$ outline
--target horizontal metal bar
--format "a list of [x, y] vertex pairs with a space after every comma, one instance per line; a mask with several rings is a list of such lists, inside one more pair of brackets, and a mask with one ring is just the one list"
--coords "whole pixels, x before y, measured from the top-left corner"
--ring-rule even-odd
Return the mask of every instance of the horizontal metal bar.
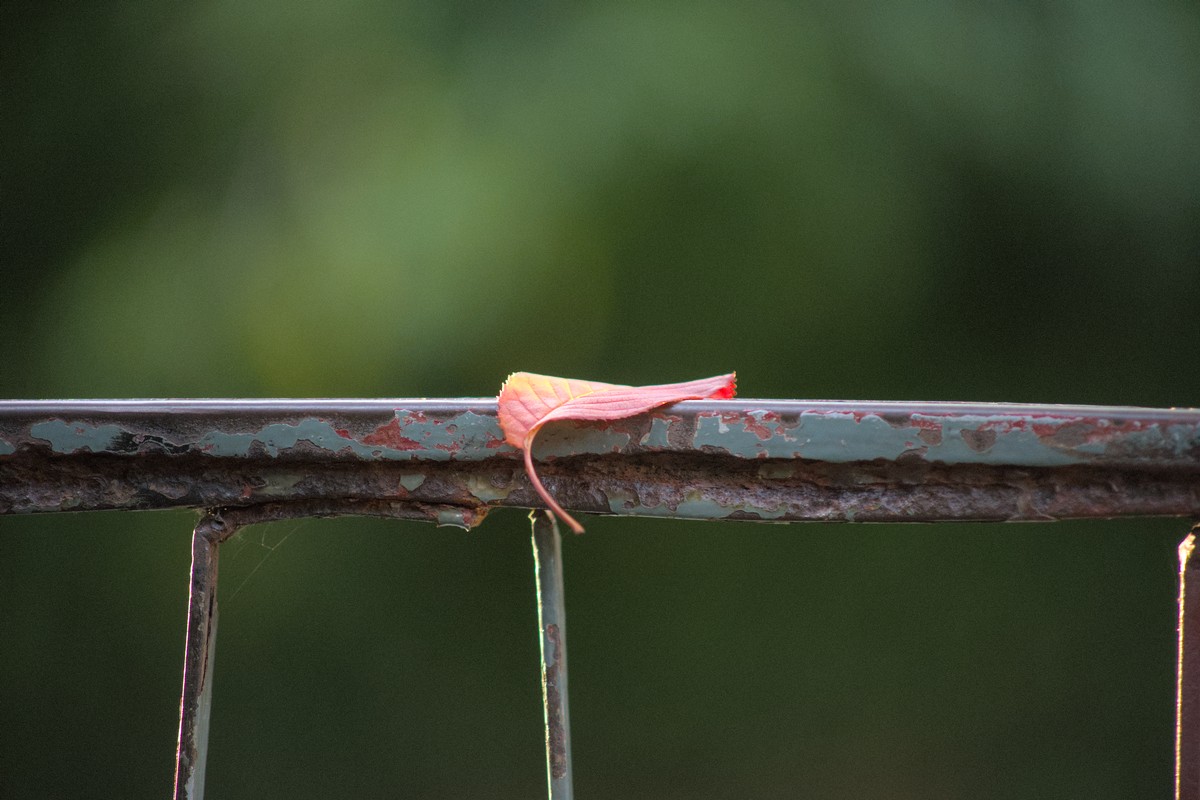
[[[538, 456], [645, 452], [719, 450], [743, 458], [803, 458], [840, 463], [912, 456], [939, 463], [976, 463], [1030, 466], [1200, 463], [1200, 409], [1149, 409], [1133, 407], [771, 400], [685, 401], [630, 420], [596, 423], [558, 423], [539, 439]], [[298, 444], [342, 458], [365, 460], [479, 460], [515, 452], [505, 443], [496, 418], [496, 400], [148, 400], [40, 401], [0, 400], [0, 456], [27, 441], [49, 446], [57, 454], [85, 451], [125, 454], [157, 449], [175, 454], [192, 451], [211, 456], [245, 456], [255, 451], [286, 458]]]
[[[550, 424], [539, 436], [534, 451], [543, 481], [565, 507], [582, 512], [719, 519], [893, 521], [1038, 519], [1200, 514], [1200, 410], [1190, 409], [738, 399], [684, 402], [621, 421]], [[518, 453], [503, 441], [493, 400], [384, 400], [214, 400], [0, 401], [0, 513], [127, 508], [203, 507], [338, 500], [395, 501], [463, 510], [463, 518], [445, 520], [465, 525], [490, 506], [541, 507], [521, 469]]]

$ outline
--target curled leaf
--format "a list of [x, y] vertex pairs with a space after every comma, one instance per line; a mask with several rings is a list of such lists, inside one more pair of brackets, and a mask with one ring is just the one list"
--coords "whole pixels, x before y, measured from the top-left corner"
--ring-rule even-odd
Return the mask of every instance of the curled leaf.
[[554, 420], [609, 420], [626, 418], [647, 412], [657, 407], [686, 400], [705, 399], [727, 399], [735, 394], [735, 373], [688, 382], [637, 387], [554, 377], [521, 372], [511, 374], [502, 387], [498, 400], [498, 418], [507, 442], [523, 451], [526, 471], [533, 486], [548, 507], [576, 533], [583, 533], [583, 527], [563, 509], [546, 490], [536, 475], [531, 456], [533, 440], [543, 425]]

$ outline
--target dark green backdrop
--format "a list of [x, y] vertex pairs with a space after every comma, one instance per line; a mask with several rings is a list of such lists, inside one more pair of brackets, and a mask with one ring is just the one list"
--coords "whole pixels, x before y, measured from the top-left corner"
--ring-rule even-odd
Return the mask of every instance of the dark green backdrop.
[[[256, 3], [6, 3], [0, 6], [0, 396], [488, 396], [513, 369], [628, 383], [675, 381], [737, 369], [744, 397], [983, 400], [1189, 406], [1200, 394], [1200, 10], [1195, 3], [667, 3], [518, 4], [272, 1]], [[565, 545], [576, 787], [582, 798], [1169, 797], [1172, 758], [1175, 549], [1186, 520], [995, 526], [769, 526], [599, 519]], [[222, 608], [209, 774], [211, 797], [537, 797], [544, 787], [533, 580], [526, 519], [510, 511], [471, 533], [351, 519], [248, 529], [222, 549]], [[0, 519], [0, 797], [164, 797], [170, 788], [182, 656], [190, 514], [147, 513]]]

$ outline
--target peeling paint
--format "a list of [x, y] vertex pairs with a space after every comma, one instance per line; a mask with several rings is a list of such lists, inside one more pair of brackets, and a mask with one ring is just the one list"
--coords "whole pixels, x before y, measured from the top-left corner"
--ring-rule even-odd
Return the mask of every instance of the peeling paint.
[[592, 424], [586, 426], [582, 424], [565, 423], [548, 425], [542, 429], [534, 443], [533, 453], [535, 458], [540, 459], [573, 455], [581, 453], [599, 454], [620, 452], [629, 446], [632, 438], [629, 433], [615, 431]]
[[[447, 428], [455, 428], [453, 432], [457, 439], [463, 442], [497, 440], [503, 444], [504, 436], [497, 419], [494, 414], [479, 414], [469, 410], [458, 415], [455, 419], [455, 425]], [[515, 451], [510, 445], [503, 445], [510, 450]]]
[[1048, 447], [1030, 427], [1022, 424], [1023, 419], [1012, 417], [957, 417], [944, 420], [942, 441], [939, 445], [930, 447], [927, 460], [948, 463], [1010, 464], [1017, 463], [1029, 466], [1060, 466], [1083, 463], [1089, 460], [1085, 454], [1071, 450]]
[[746, 413], [740, 412], [723, 415], [723, 421], [741, 425], [745, 431], [752, 433], [762, 440], [771, 439], [773, 435], [781, 435], [787, 438], [785, 434], [776, 434], [766, 423], [774, 423], [778, 421], [778, 416], [769, 411], [753, 410]]
[[404, 474], [399, 479], [399, 484], [405, 488], [409, 492], [414, 491], [423, 484], [426, 479], [426, 475], [417, 473], [418, 474]]
[[470, 530], [472, 526], [472, 521], [468, 516], [468, 512], [461, 509], [440, 509], [437, 513], [436, 523], [438, 527], [456, 527], [465, 530]]
[[657, 416], [652, 419], [649, 432], [642, 437], [639, 443], [642, 447], [654, 449], [666, 449], [670, 448], [670, 442], [668, 436], [671, 425], [669, 421], [661, 417]]
[[753, 518], [768, 520], [782, 518], [788, 511], [782, 504], [767, 508], [744, 504], [724, 505], [698, 491], [691, 490], [675, 503], [665, 502], [651, 505], [637, 500], [633, 494], [617, 491], [610, 491], [607, 498], [610, 511], [614, 514], [626, 515], [635, 510], [639, 516], [711, 520], [728, 518], [736, 514], [740, 519]]
[[473, 495], [485, 503], [489, 503], [506, 499], [511, 493], [512, 489], [505, 487], [496, 487], [487, 476], [471, 474], [466, 480], [467, 489]]
[[720, 417], [712, 415], [698, 416], [693, 444], [696, 449], [714, 448], [742, 458], [795, 458], [804, 441], [793, 435], [794, 428], [786, 434], [771, 436], [765, 439], [759, 434], [763, 427], [758, 420], [739, 420], [727, 415]]
[[[1134, 430], [1106, 431], [1106, 426], [1099, 425], [1091, 429], [1085, 440], [1074, 447], [1076, 451], [1097, 455], [1104, 455], [1111, 450], [1132, 455], [1139, 453], [1152, 453], [1162, 451], [1182, 453], [1191, 449], [1200, 451], [1200, 440], [1195, 431], [1183, 425], [1146, 427]], [[1055, 446], [1056, 440], [1045, 442], [1050, 446]]]
[[[540, 461], [574, 457], [548, 469], [547, 483], [565, 505], [578, 511], [690, 518], [863, 520], [1018, 519], [1200, 513], [1200, 411], [1124, 408], [751, 400], [687, 402], [621, 421], [556, 422], [540, 434], [534, 454]], [[521, 506], [537, 501], [519, 476], [519, 452], [502, 441], [493, 401], [0, 401], [0, 514], [79, 509], [239, 506], [269, 498], [289, 503], [388, 500], [417, 491], [422, 509], [434, 503], [456, 507]], [[450, 524], [472, 521], [459, 512], [449, 512]]]
[[[752, 459], [803, 459], [841, 463], [878, 460], [919, 459], [929, 462], [1055, 466], [1117, 460], [1127, 463], [1162, 464], [1181, 459], [1194, 464], [1200, 456], [1200, 427], [1194, 411], [1089, 408], [1087, 417], [1059, 407], [997, 407], [995, 414], [959, 404], [915, 404], [907, 412], [903, 404], [872, 404], [824, 403], [806, 407], [801, 401], [772, 401], [763, 408], [728, 402], [699, 403], [700, 409], [682, 414], [684, 404], [651, 414], [610, 422], [557, 422], [540, 433], [534, 455], [541, 459], [584, 454], [699, 451]], [[256, 415], [202, 411], [205, 401], [158, 401], [163, 410], [178, 402], [189, 411], [140, 411], [134, 416], [60, 417], [49, 418], [30, 410], [29, 428], [0, 427], [0, 454], [13, 454], [24, 440], [49, 442], [52, 453], [103, 452], [130, 455], [153, 450], [173, 455], [197, 452], [216, 457], [293, 457], [297, 445], [347, 458], [374, 461], [476, 461], [498, 456], [516, 456], [518, 451], [504, 442], [496, 417], [485, 409], [397, 407], [384, 416], [369, 415], [369, 427], [363, 419], [327, 411], [310, 416], [279, 419], [260, 414], [261, 427], [252, 426]], [[187, 423], [183, 428], [171, 428], [174, 419]]]
[[304, 474], [285, 474], [273, 474], [263, 486], [254, 491], [256, 495], [267, 497], [286, 496], [290, 494], [291, 490], [305, 478]]
[[967, 447], [976, 452], [984, 453], [996, 444], [997, 434], [995, 429], [983, 428], [981, 429], [961, 429], [959, 433]]
[[247, 457], [258, 447], [271, 457], [275, 457], [303, 442], [332, 453], [349, 452], [363, 459], [444, 461], [454, 459], [483, 459], [504, 451], [517, 452], [504, 442], [495, 417], [469, 412], [458, 414], [451, 425], [439, 419], [429, 419], [424, 413], [398, 410], [393, 418], [358, 440], [352, 437], [347, 429], [318, 418], [303, 419], [294, 424], [274, 423], [253, 432], [210, 431], [198, 440], [196, 447], [209, 455], [221, 457]]
[[222, 431], [212, 431], [201, 437], [197, 444], [202, 451], [210, 455], [220, 457], [244, 457], [249, 455], [256, 446], [272, 457], [279, 457], [280, 451], [294, 448], [300, 441], [305, 441], [318, 448], [335, 453], [348, 448], [361, 455], [366, 455], [377, 450], [345, 438], [329, 423], [318, 419], [305, 419], [294, 425], [285, 423], [270, 424], [253, 433], [229, 433]]
[[111, 449], [114, 442], [123, 432], [121, 427], [116, 425], [104, 425], [94, 426], [84, 422], [64, 422], [60, 420], [50, 420], [45, 422], [33, 424], [30, 428], [31, 437], [49, 442], [52, 452], [66, 454], [84, 451], [103, 452]]
[[607, 495], [607, 503], [612, 514], [625, 516], [635, 511], [641, 516], [672, 517], [678, 516], [675, 509], [663, 504], [651, 505], [639, 502], [632, 493], [610, 490]]
[[[785, 426], [787, 433], [764, 437], [763, 418], [751, 411], [744, 420], [728, 415], [719, 418], [712, 415], [698, 416], [693, 445], [698, 449], [714, 448], [741, 458], [800, 458], [837, 463], [918, 457], [931, 462], [1055, 466], [1090, 462], [1089, 453], [1104, 453], [1104, 448], [1093, 443], [1072, 448], [1050, 447], [1017, 417], [947, 417], [940, 420], [926, 416], [909, 425], [874, 414], [822, 411], [801, 413], [798, 427]], [[1146, 434], [1143, 446], [1148, 448], [1161, 443], [1161, 435]]]
[[691, 491], [675, 506], [673, 516], [703, 519], [719, 519], [727, 517], [735, 510], [739, 509], [724, 506], [714, 500], [702, 496], [697, 492]]
[[[430, 418], [423, 412], [398, 409], [394, 420], [384, 427], [395, 429], [399, 446], [390, 446], [393, 451], [418, 451], [425, 457], [438, 452], [445, 454], [440, 458], [460, 457], [482, 449], [480, 445], [492, 440], [503, 440], [503, 436], [495, 417], [466, 412], [457, 415], [451, 423], [435, 418]], [[389, 444], [384, 436], [377, 442], [367, 441], [372, 437], [366, 437], [363, 442]], [[404, 435], [398, 436], [401, 429]]]
[[785, 479], [794, 477], [796, 473], [796, 465], [791, 462], [776, 462], [763, 463], [757, 470], [758, 477], [765, 479]]
[[[399, 419], [394, 419], [360, 441], [346, 437], [346, 431], [320, 419], [305, 419], [295, 424], [279, 423], [268, 425], [253, 433], [231, 433], [212, 431], [197, 441], [198, 448], [210, 455], [221, 457], [247, 457], [257, 447], [271, 457], [275, 457], [303, 442], [332, 453], [339, 453], [347, 450], [364, 459], [445, 461], [452, 457], [452, 449], [444, 443], [452, 438], [443, 430], [419, 424], [402, 427]], [[460, 442], [458, 450], [471, 451]]]

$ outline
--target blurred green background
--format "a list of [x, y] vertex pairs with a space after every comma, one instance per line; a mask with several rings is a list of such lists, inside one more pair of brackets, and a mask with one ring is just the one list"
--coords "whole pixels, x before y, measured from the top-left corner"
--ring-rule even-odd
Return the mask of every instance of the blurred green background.
[[[743, 397], [984, 400], [1189, 406], [1200, 397], [1200, 5], [1188, 2], [742, 4], [271, 2], [3, 4], [0, 8], [0, 269], [0, 396], [489, 396], [513, 369], [635, 384], [676, 381], [738, 369]], [[1173, 756], [1175, 548], [1188, 522], [1156, 520], [1045, 525], [775, 526], [594, 518], [586, 535], [565, 542], [576, 788], [584, 798], [1169, 797]], [[211, 797], [537, 797], [545, 790], [529, 523], [510, 511], [470, 533], [354, 519], [250, 528], [222, 549], [222, 610], [208, 784]], [[0, 797], [166, 797], [172, 777], [192, 514], [150, 513], [0, 518]]]

